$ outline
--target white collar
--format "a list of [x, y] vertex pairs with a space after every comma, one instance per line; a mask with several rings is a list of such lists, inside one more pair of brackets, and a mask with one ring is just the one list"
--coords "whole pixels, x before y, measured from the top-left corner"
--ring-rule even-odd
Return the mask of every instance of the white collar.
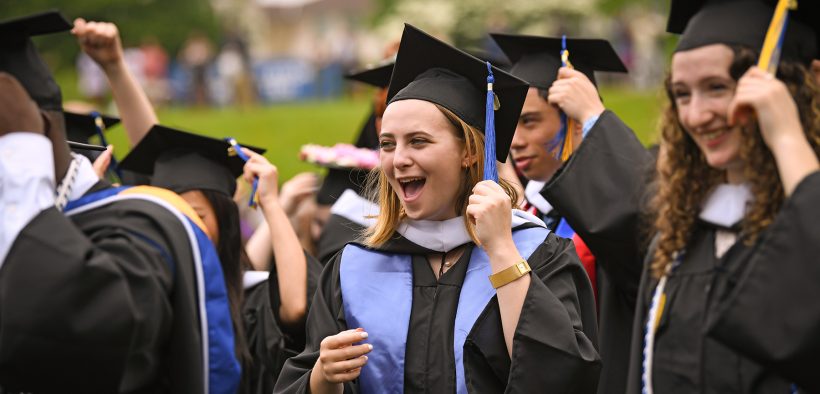
[[[468, 232], [464, 224], [464, 219], [461, 215], [454, 218], [442, 221], [420, 220], [403, 220], [396, 231], [410, 241], [425, 248], [439, 252], [447, 252], [458, 246], [472, 241]], [[532, 215], [520, 210], [514, 209], [511, 214], [512, 216], [512, 224], [511, 228], [515, 228], [526, 223], [532, 223], [542, 227], [546, 227], [543, 221]]]
[[746, 210], [748, 203], [752, 200], [752, 196], [750, 186], [744, 183], [739, 185], [727, 184], [720, 184], [710, 193], [702, 207], [699, 217], [706, 222], [728, 228], [730, 228], [741, 221], [745, 215]]
[[270, 274], [268, 271], [245, 271], [243, 277], [243, 288], [247, 290], [247, 289], [251, 288], [268, 279]]
[[347, 188], [332, 206], [330, 211], [331, 213], [345, 218], [364, 227], [369, 227], [375, 224], [375, 218], [379, 212], [379, 207], [372, 202], [360, 196], [354, 191]]
[[536, 208], [537, 208], [540, 213], [547, 214], [553, 210], [552, 206], [540, 193], [546, 183], [545, 182], [530, 180], [525, 189], [525, 196], [528, 202]]

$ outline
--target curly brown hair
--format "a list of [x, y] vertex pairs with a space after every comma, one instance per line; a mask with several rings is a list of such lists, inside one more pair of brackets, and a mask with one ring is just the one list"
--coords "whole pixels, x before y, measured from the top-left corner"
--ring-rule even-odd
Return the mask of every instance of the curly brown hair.
[[[720, 183], [725, 182], [725, 172], [711, 167], [691, 137], [684, 130], [679, 120], [671, 87], [671, 79], [668, 74], [665, 83], [668, 102], [662, 117], [660, 151], [657, 167], [657, 192], [652, 201], [657, 244], [652, 257], [651, 270], [655, 278], [661, 277], [672, 263], [679, 252], [684, 250], [692, 235], [696, 219], [692, 213], [699, 211], [703, 202], [711, 190]], [[772, 223], [784, 200], [784, 192], [774, 157], [764, 142], [757, 124], [741, 128], [742, 141], [739, 154], [744, 165], [743, 172], [750, 185], [753, 199], [749, 204], [741, 228], [741, 237], [747, 245], [753, 243], [761, 232]], [[798, 63], [783, 61], [779, 66], [777, 77], [786, 84], [797, 105], [802, 126], [809, 142], [816, 154], [820, 157], [820, 102], [817, 82], [805, 66]], [[758, 53], [746, 47], [730, 46], [734, 53], [734, 59], [729, 69], [731, 77], [737, 81], [757, 61]]]

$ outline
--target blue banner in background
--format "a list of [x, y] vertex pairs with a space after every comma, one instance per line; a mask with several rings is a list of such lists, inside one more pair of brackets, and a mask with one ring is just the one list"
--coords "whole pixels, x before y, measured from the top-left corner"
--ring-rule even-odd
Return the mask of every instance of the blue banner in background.
[[316, 71], [311, 63], [298, 59], [284, 59], [280, 58], [260, 61], [254, 63], [253, 69], [257, 91], [261, 100], [265, 102], [276, 102], [308, 99], [314, 96], [313, 86], [316, 78]]

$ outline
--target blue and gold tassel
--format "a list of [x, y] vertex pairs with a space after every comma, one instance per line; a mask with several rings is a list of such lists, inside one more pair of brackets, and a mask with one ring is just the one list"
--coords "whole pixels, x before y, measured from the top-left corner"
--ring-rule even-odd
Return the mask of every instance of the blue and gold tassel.
[[[223, 139], [231, 145], [228, 149], [228, 156], [239, 156], [245, 163], [251, 159], [242, 151], [242, 147], [233, 137], [227, 137]], [[257, 193], [258, 183], [258, 177], [255, 177], [252, 186], [251, 194], [249, 200], [248, 206], [255, 208], [258, 206], [258, 197]]]
[[[554, 152], [554, 157], [561, 160], [562, 162], [568, 160], [573, 151], [573, 143], [572, 138], [574, 126], [574, 122], [562, 111], [560, 111], [560, 119], [561, 125], [558, 133], [548, 146], [548, 150]], [[566, 35], [562, 35], [561, 63], [563, 67], [574, 68], [569, 60], [569, 53], [566, 47]]]
[[[100, 139], [100, 145], [101, 145], [107, 148], [109, 145], [105, 137], [105, 131], [106, 127], [104, 122], [100, 113], [96, 111], [92, 111], [90, 115], [94, 120], [96, 131], [96, 133]], [[118, 165], [116, 158], [112, 154], [109, 169], [113, 169], [114, 174], [122, 181], [123, 177]]]
[[777, 4], [765, 38], [758, 63], [758, 67], [772, 75], [776, 74], [779, 63], [783, 41], [788, 23], [788, 11], [797, 9], [797, 0], [779, 0]]

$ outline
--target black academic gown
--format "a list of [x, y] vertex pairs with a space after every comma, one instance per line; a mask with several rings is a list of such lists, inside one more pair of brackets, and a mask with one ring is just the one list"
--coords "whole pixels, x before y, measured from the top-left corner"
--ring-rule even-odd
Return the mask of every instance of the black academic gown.
[[[749, 251], [742, 240], [738, 241], [719, 259], [715, 255], [715, 236], [720, 227], [698, 219], [690, 242], [678, 267], [668, 277], [666, 287], [666, 302], [656, 333], [653, 365], [653, 388], [656, 393], [790, 393], [790, 383], [777, 374], [704, 334], [709, 302], [714, 293], [715, 284], [738, 270], [738, 264]], [[628, 393], [640, 393], [644, 338], [648, 312], [658, 280], [652, 277], [647, 264], [641, 283], [633, 332]]]
[[817, 375], [820, 370], [820, 307], [817, 301], [820, 297], [820, 226], [820, 210], [817, 205], [820, 200], [820, 172], [815, 172], [804, 179], [786, 201], [771, 226], [766, 229], [748, 254], [736, 256], [737, 271], [721, 278], [716, 285], [707, 325], [711, 338], [775, 371], [800, 387], [800, 392], [820, 392], [820, 380]]
[[343, 216], [335, 214], [331, 214], [323, 229], [318, 242], [317, 249], [317, 253], [318, 261], [324, 265], [346, 245], [359, 239], [365, 228], [365, 227]]
[[[243, 307], [243, 322], [249, 351], [253, 360], [251, 364], [243, 366], [243, 382], [241, 386], [241, 394], [270, 394], [276, 381], [286, 360], [299, 354], [305, 347], [305, 324], [289, 325], [282, 324], [279, 314], [281, 303], [279, 293], [275, 262], [272, 258], [268, 279], [246, 289]], [[305, 253], [307, 265], [307, 316], [322, 267], [315, 258]]]
[[[599, 297], [601, 304], [601, 351], [604, 367], [601, 391], [609, 393], [641, 393], [644, 329], [652, 294], [658, 282], [644, 266], [644, 258], [652, 254], [647, 245], [649, 223], [642, 217], [650, 193], [649, 178], [655, 159], [640, 143], [629, 128], [607, 110], [590, 131], [580, 148], [545, 187], [545, 196], [559, 208], [599, 261]], [[735, 244], [720, 261], [715, 257], [714, 240], [717, 227], [699, 220], [686, 254], [678, 269], [668, 278], [666, 306], [656, 335], [653, 375], [654, 393], [707, 393], [788, 392], [788, 384], [767, 370], [716, 341], [705, 337], [703, 330], [712, 284], [723, 274], [733, 269], [729, 259], [745, 252], [742, 242]], [[634, 313], [634, 322], [628, 320]]]
[[[51, 207], [41, 212], [19, 233], [0, 272], [0, 384], [5, 390], [41, 393], [58, 392], [110, 393], [118, 392], [187, 393], [203, 393], [203, 365], [194, 269], [191, 248], [182, 223], [170, 211], [146, 201], [127, 199], [69, 217]], [[108, 185], [99, 183], [88, 192], [100, 191]]]
[[[550, 234], [528, 260], [534, 273], [514, 336], [512, 359], [508, 356], [504, 340], [498, 303], [495, 297], [488, 304], [474, 325], [464, 344], [464, 364], [467, 388], [472, 393], [522, 392], [593, 393], [596, 389], [600, 365], [596, 349], [596, 332], [594, 301], [588, 278], [575, 253], [572, 241]], [[406, 348], [404, 385], [406, 393], [455, 393], [455, 365], [452, 342], [454, 322], [460, 289], [473, 245], [469, 244], [461, 259], [437, 282], [425, 257], [431, 251], [398, 236], [380, 250], [387, 252], [413, 255], [413, 299]], [[303, 353], [287, 361], [276, 386], [275, 393], [308, 393], [310, 373], [318, 357], [321, 339], [348, 329], [342, 304], [339, 271], [341, 258], [339, 254], [324, 268], [307, 323], [307, 345]], [[345, 393], [359, 392], [355, 381], [345, 384]]]
[[642, 212], [645, 204], [646, 187], [655, 159], [639, 142], [632, 131], [613, 112], [605, 111], [590, 131], [579, 148], [544, 187], [542, 194], [567, 221], [585, 243], [596, 258], [596, 278], [598, 290], [600, 350], [603, 366], [598, 393], [622, 394], [625, 390], [630, 349], [630, 339], [645, 247]]

